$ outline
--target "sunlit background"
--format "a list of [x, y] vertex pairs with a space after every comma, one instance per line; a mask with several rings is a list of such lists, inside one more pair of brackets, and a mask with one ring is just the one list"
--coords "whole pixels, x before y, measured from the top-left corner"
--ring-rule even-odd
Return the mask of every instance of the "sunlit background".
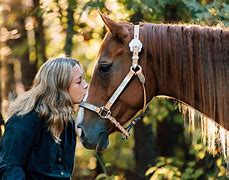
[[[0, 54], [0, 117], [7, 121], [6, 112], [9, 102], [14, 99], [17, 95], [29, 89], [37, 69], [48, 59], [52, 57], [67, 55], [79, 59], [85, 70], [88, 82], [92, 74], [96, 58], [101, 42], [106, 30], [97, 10], [109, 15], [114, 20], [119, 21], [163, 23], [178, 23], [195, 24], [224, 27], [229, 25], [229, 4], [228, 0], [111, 0], [98, 0], [92, 1], [80, 0], [0, 0], [0, 41], [1, 45]], [[108, 150], [103, 153], [97, 153], [91, 150], [87, 150], [83, 148], [79, 141], [77, 145], [74, 173], [72, 179], [182, 179], [213, 179], [217, 178], [224, 179], [225, 171], [225, 163], [219, 155], [213, 157], [205, 152], [203, 145], [197, 140], [191, 145], [190, 140], [184, 136], [183, 121], [177, 109], [168, 101], [156, 99], [150, 104], [147, 115], [131, 134], [130, 140], [122, 140], [121, 135], [117, 133], [111, 136], [111, 144]], [[137, 134], [137, 128], [148, 133]], [[142, 138], [144, 142], [138, 140]]]

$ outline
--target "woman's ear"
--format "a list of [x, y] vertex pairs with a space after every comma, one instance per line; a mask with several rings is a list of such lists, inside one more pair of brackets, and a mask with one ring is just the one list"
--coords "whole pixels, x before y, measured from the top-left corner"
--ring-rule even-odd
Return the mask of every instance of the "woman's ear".
[[100, 15], [104, 23], [108, 30], [109, 31], [113, 34], [111, 35], [117, 36], [124, 39], [128, 34], [128, 29], [121, 25], [121, 24], [114, 21], [107, 16], [103, 14], [99, 11], [98, 12]]

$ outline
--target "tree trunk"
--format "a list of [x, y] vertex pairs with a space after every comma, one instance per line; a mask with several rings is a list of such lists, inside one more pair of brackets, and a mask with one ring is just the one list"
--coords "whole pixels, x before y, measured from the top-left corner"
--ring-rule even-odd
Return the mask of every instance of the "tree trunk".
[[[183, 128], [183, 124], [178, 124], [180, 123], [175, 122], [175, 120], [179, 114], [180, 114], [178, 110], [173, 110], [175, 111], [170, 112], [168, 116], [160, 122], [157, 122], [157, 127], [156, 146], [158, 148], [156, 148], [158, 156], [170, 157], [176, 155], [176, 149], [178, 145], [187, 151], [184, 152], [188, 152], [188, 147], [183, 136], [184, 129]], [[187, 156], [187, 154], [184, 155]]]
[[23, 18], [21, 21], [22, 26], [23, 24], [23, 28], [21, 28], [21, 41], [18, 42], [27, 42], [24, 44], [27, 44], [27, 49], [20, 59], [21, 66], [22, 82], [24, 86], [25, 91], [26, 90], [30, 89], [31, 86], [37, 70], [36, 62], [30, 62], [29, 51], [28, 39], [26, 29], [24, 27], [25, 27], [25, 23]]
[[76, 7], [76, 1], [74, 0], [68, 0], [68, 6], [67, 13], [68, 11], [67, 17], [68, 21], [67, 22], [66, 39], [65, 48], [64, 46], [65, 55], [70, 56], [71, 56], [73, 43], [72, 40], [74, 33], [74, 18], [73, 13], [74, 15], [74, 10]]
[[34, 8], [32, 8], [37, 10], [35, 16], [34, 16], [36, 21], [35, 32], [35, 41], [36, 55], [38, 66], [39, 66], [44, 63], [47, 59], [46, 52], [46, 43], [44, 30], [43, 21], [42, 13], [39, 4], [40, 0], [33, 0]]
[[10, 101], [15, 98], [16, 94], [15, 82], [14, 73], [14, 65], [12, 61], [11, 63], [9, 58], [6, 62], [6, 60], [3, 61], [2, 68], [3, 72], [2, 85], [3, 83], [2, 92], [2, 96], [3, 100], [7, 100]]
[[6, 64], [7, 72], [7, 76], [5, 84], [5, 94], [8, 98], [9, 102], [16, 98], [17, 94], [16, 96], [16, 91], [14, 74], [15, 74], [14, 71], [14, 64], [15, 63], [11, 62]]
[[139, 121], [134, 127], [134, 134], [135, 142], [134, 151], [136, 163], [136, 167], [137, 173], [143, 176], [144, 176], [145, 171], [146, 171], [154, 161], [155, 157], [155, 148], [154, 135], [153, 133], [151, 124], [147, 124], [146, 126], [143, 121]]

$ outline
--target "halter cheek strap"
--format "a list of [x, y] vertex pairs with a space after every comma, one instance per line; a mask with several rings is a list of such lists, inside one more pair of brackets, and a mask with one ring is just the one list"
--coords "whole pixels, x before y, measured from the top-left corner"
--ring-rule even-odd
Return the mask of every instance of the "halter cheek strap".
[[102, 118], [110, 120], [110, 122], [116, 126], [122, 133], [124, 137], [128, 138], [130, 134], [129, 132], [132, 127], [136, 124], [137, 120], [132, 121], [130, 125], [126, 128], [123, 127], [115, 118], [111, 116], [111, 112], [110, 110], [112, 106], [126, 87], [127, 85], [133, 77], [136, 74], [141, 83], [143, 88], [144, 101], [143, 104], [143, 109], [142, 111], [144, 112], [146, 108], [146, 93], [144, 83], [145, 85], [145, 78], [143, 74], [142, 69], [138, 62], [139, 58], [139, 52], [140, 52], [142, 48], [142, 44], [140, 40], [139, 39], [139, 25], [134, 25], [134, 38], [130, 41], [129, 46], [131, 52], [133, 52], [132, 57], [132, 64], [130, 68], [129, 72], [120, 84], [106, 104], [105, 106], [99, 107], [96, 106], [92, 104], [85, 102], [81, 102], [80, 107], [82, 107], [97, 113]]

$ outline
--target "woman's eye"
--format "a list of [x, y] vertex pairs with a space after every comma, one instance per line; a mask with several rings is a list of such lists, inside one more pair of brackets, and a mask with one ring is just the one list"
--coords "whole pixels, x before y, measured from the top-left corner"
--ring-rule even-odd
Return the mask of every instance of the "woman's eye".
[[99, 72], [101, 73], [105, 73], [109, 72], [112, 66], [112, 64], [100, 64], [99, 67]]
[[75, 82], [78, 84], [81, 84], [82, 80], [82, 78], [81, 78]]

